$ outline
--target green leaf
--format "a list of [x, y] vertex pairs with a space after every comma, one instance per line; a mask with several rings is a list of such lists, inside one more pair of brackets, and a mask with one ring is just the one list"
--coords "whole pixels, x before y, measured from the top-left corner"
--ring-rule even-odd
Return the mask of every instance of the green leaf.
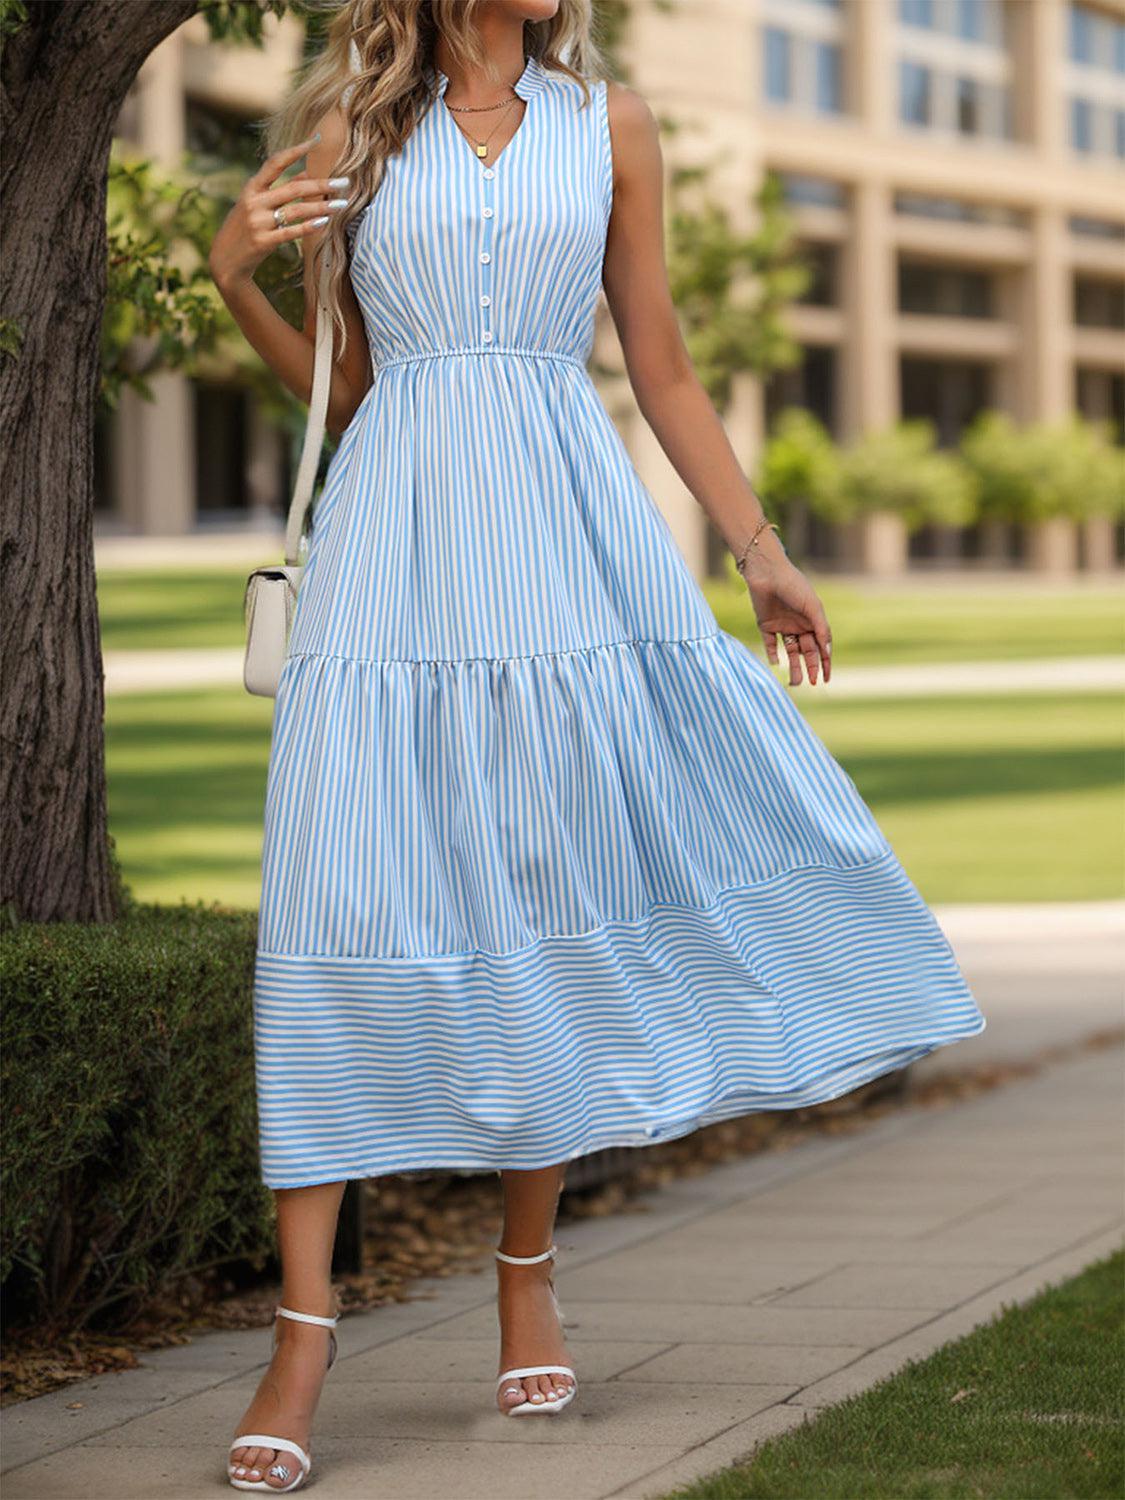
[[8, 355], [17, 359], [22, 349], [23, 333], [22, 326], [13, 320], [6, 318], [0, 318], [0, 353]]

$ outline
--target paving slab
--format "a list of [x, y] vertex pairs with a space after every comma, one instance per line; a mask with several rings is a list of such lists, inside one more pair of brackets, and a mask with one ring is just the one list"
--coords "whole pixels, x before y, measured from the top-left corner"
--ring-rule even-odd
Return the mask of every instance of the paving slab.
[[[631, 1212], [561, 1227], [556, 1280], [580, 1383], [580, 1397], [561, 1417], [510, 1422], [493, 1409], [498, 1340], [492, 1272], [428, 1279], [418, 1300], [346, 1318], [340, 1328], [341, 1356], [325, 1388], [315, 1432], [313, 1488], [327, 1500], [506, 1500], [656, 1500], [678, 1485], [750, 1455], [758, 1444], [882, 1379], [1120, 1245], [1125, 1231], [1120, 1172], [1123, 1108], [1120, 1050], [1091, 1050], [964, 1101], [898, 1110], [856, 1131], [736, 1161], [644, 1196]], [[269, 1331], [204, 1334], [194, 1344], [145, 1356], [142, 1369], [92, 1379], [0, 1413], [5, 1500], [127, 1500], [133, 1496], [194, 1500], [224, 1492], [223, 1450], [269, 1356]]]

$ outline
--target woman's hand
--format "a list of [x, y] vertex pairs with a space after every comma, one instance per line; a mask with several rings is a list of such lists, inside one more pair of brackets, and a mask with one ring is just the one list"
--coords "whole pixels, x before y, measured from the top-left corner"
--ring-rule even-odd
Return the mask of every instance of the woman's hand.
[[831, 631], [822, 605], [809, 580], [787, 557], [774, 555], [758, 557], [752, 547], [742, 574], [748, 588], [770, 662], [777, 666], [779, 657], [775, 636], [781, 634], [788, 657], [790, 672], [789, 687], [799, 685], [802, 679], [800, 662], [804, 659], [810, 685], [817, 683], [819, 666], [823, 665], [823, 680], [828, 683], [831, 673]]
[[[280, 174], [314, 145], [318, 135], [269, 156], [258, 171], [249, 178], [214, 239], [208, 256], [210, 272], [219, 289], [250, 280], [258, 264], [277, 246], [317, 230], [348, 200], [332, 196], [334, 191], [347, 186], [347, 178], [313, 178], [299, 174], [278, 185]], [[281, 206], [286, 224], [279, 226], [273, 214]]]

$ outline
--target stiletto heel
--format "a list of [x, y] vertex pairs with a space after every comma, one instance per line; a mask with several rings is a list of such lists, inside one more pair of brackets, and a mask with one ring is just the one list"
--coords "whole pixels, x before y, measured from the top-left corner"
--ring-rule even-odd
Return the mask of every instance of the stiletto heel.
[[[266, 1491], [277, 1494], [293, 1492], [305, 1482], [311, 1469], [311, 1457], [304, 1449], [290, 1439], [270, 1434], [240, 1434], [231, 1442], [228, 1453], [243, 1447], [259, 1447], [274, 1450], [277, 1456], [266, 1472], [283, 1480], [291, 1479], [291, 1469], [281, 1455], [293, 1453], [302, 1467], [291, 1482], [278, 1486], [268, 1484], [264, 1478], [252, 1481], [235, 1477], [232, 1471], [235, 1466], [228, 1463], [228, 1481], [232, 1487], [242, 1490]], [[338, 1323], [338, 1317], [329, 1318], [296, 1312], [279, 1305], [275, 1309], [275, 1317], [280, 1316], [296, 1321], [327, 1327], [333, 1331]], [[335, 1331], [330, 1336], [327, 1370], [331, 1369], [336, 1359], [338, 1349]], [[274, 1326], [274, 1344], [276, 1348], [276, 1320]]]
[[[537, 1403], [527, 1400], [501, 1413], [507, 1416], [520, 1416], [535, 1413], [556, 1413], [562, 1411], [577, 1395], [577, 1378], [573, 1368], [560, 1364], [548, 1364], [531, 1367], [519, 1367], [506, 1370], [497, 1378], [497, 1392], [506, 1380], [517, 1379], [524, 1376], [544, 1374], [565, 1374], [571, 1376], [572, 1385], [560, 1398]], [[493, 1252], [499, 1260], [512, 1264], [534, 1264], [553, 1259], [557, 1256], [557, 1245], [552, 1244], [548, 1250], [539, 1255], [528, 1257], [512, 1256], [497, 1249]], [[564, 1315], [556, 1294], [552, 1278], [548, 1276], [548, 1286], [557, 1318], [561, 1328], [564, 1322]]]

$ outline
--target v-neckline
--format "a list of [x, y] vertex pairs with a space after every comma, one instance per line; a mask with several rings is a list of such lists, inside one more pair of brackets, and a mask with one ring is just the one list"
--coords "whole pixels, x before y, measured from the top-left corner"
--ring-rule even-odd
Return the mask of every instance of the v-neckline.
[[439, 83], [437, 102], [445, 119], [466, 152], [478, 165], [478, 171], [490, 170], [497, 171], [501, 162], [505, 161], [527, 128], [529, 111], [537, 88], [530, 87], [526, 93], [520, 91], [535, 79], [539, 65], [536, 59], [532, 56], [527, 58], [523, 72], [512, 86], [525, 105], [524, 113], [515, 131], [496, 156], [490, 160], [479, 156], [472, 144], [460, 129], [444, 99], [448, 77], [434, 64], [434, 75]]

